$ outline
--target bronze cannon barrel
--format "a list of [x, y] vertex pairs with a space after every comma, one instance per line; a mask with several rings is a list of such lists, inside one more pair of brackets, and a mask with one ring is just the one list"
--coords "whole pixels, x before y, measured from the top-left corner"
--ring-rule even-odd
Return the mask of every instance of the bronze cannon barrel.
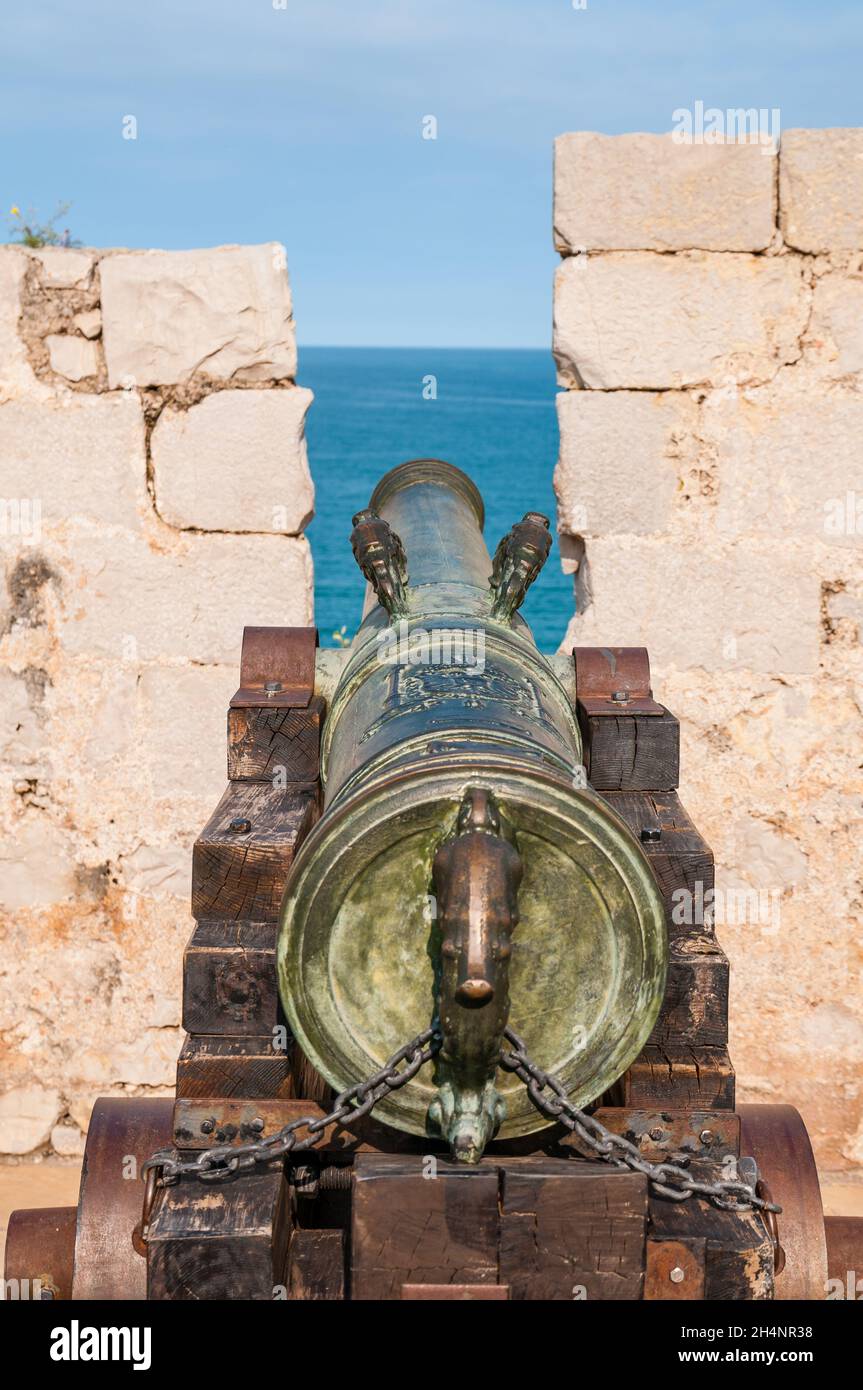
[[296, 857], [286, 891], [279, 940], [279, 982], [286, 1014], [304, 1052], [334, 1087], [341, 1090], [368, 1075], [402, 1044], [434, 1023], [444, 1038], [437, 1062], [377, 1104], [376, 1115], [400, 1129], [448, 1138], [456, 1156], [474, 1162], [488, 1138], [522, 1135], [547, 1125], [519, 1081], [497, 1067], [501, 1032], [508, 1019], [543, 1066], [560, 1074], [577, 1104], [595, 1100], [625, 1069], [648, 1037], [663, 995], [666, 957], [664, 914], [657, 888], [638, 843], [584, 779], [571, 676], [541, 654], [517, 609], [549, 550], [548, 519], [530, 512], [501, 542], [492, 561], [483, 539], [483, 503], [467, 475], [440, 460], [415, 460], [387, 473], [356, 520], [351, 544], [369, 583], [365, 613], [328, 711], [322, 743], [323, 814]]

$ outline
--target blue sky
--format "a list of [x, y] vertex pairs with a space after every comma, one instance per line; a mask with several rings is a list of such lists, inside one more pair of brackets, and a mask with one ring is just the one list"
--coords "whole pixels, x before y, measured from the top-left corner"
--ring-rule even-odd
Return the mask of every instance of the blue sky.
[[[582, 11], [566, 0], [291, 0], [279, 9], [272, 0], [45, 0], [2, 0], [1, 198], [49, 214], [59, 200], [72, 200], [71, 231], [90, 245], [184, 247], [281, 239], [287, 247], [301, 344], [549, 346], [551, 309], [551, 177], [553, 136], [567, 129], [667, 131], [674, 110], [702, 99], [709, 107], [780, 107], [782, 127], [860, 125], [862, 1], [733, 0], [683, 4], [668, 0], [589, 0]], [[438, 139], [421, 139], [422, 118], [437, 118]], [[123, 140], [123, 117], [137, 118], [137, 140]]]

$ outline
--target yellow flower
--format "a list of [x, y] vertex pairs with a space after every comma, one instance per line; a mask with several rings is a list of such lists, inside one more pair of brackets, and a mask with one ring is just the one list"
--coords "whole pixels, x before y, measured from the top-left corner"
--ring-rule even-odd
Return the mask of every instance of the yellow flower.
[[10, 211], [10, 214], [16, 216], [20, 216], [20, 210], [17, 206], [13, 206]]

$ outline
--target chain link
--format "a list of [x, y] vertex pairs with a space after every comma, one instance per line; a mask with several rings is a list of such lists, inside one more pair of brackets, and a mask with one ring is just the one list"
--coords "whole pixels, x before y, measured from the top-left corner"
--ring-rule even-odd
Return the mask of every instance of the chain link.
[[[224, 1145], [207, 1149], [191, 1160], [181, 1160], [174, 1149], [157, 1151], [144, 1163], [142, 1171], [145, 1176], [151, 1169], [158, 1170], [160, 1186], [172, 1185], [182, 1176], [195, 1176], [204, 1182], [219, 1183], [240, 1172], [253, 1170], [258, 1165], [313, 1148], [330, 1125], [350, 1124], [369, 1114], [380, 1099], [405, 1085], [441, 1047], [440, 1035], [435, 1028], [429, 1028], [397, 1050], [376, 1073], [342, 1092], [336, 1098], [332, 1110], [325, 1116], [302, 1116], [267, 1138], [240, 1146]], [[298, 1133], [304, 1129], [308, 1132], [304, 1138]]]
[[[397, 1050], [375, 1074], [340, 1093], [327, 1116], [301, 1116], [268, 1138], [239, 1146], [223, 1145], [205, 1150], [194, 1159], [182, 1160], [175, 1149], [158, 1150], [143, 1166], [143, 1175], [156, 1172], [159, 1187], [176, 1183], [181, 1176], [194, 1176], [204, 1182], [217, 1183], [266, 1163], [314, 1148], [330, 1125], [352, 1124], [371, 1112], [380, 1099], [405, 1085], [441, 1049], [441, 1034], [432, 1026]], [[657, 1193], [673, 1201], [683, 1201], [694, 1195], [706, 1198], [721, 1209], [734, 1211], [753, 1207], [769, 1213], [780, 1213], [782, 1208], [756, 1193], [755, 1186], [739, 1179], [722, 1179], [710, 1182], [694, 1177], [679, 1161], [652, 1163], [644, 1158], [635, 1144], [610, 1130], [569, 1101], [564, 1083], [529, 1059], [523, 1040], [509, 1027], [503, 1034], [513, 1050], [501, 1049], [501, 1065], [525, 1083], [532, 1102], [543, 1115], [574, 1133], [597, 1158], [617, 1168], [626, 1168], [646, 1176]]]
[[[772, 1213], [780, 1213], [782, 1208], [756, 1193], [755, 1187], [739, 1179], [725, 1179], [709, 1182], [693, 1177], [679, 1161], [652, 1163], [644, 1158], [635, 1144], [605, 1127], [597, 1120], [572, 1104], [561, 1081], [543, 1070], [529, 1058], [524, 1042], [510, 1027], [503, 1034], [513, 1051], [501, 1050], [501, 1065], [519, 1077], [525, 1084], [531, 1099], [538, 1110], [576, 1135], [591, 1152], [611, 1165], [641, 1173], [649, 1179], [655, 1192], [673, 1201], [683, 1201], [694, 1195], [705, 1197], [722, 1210], [741, 1210], [753, 1207]], [[545, 1090], [552, 1091], [552, 1096], [543, 1095]]]

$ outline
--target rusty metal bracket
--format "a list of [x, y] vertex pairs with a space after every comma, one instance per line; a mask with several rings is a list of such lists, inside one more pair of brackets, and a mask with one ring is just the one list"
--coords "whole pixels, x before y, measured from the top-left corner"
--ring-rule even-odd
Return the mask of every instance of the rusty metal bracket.
[[304, 708], [308, 706], [314, 692], [315, 676], [315, 656], [318, 643], [318, 633], [315, 627], [292, 628], [284, 627], [244, 627], [240, 675], [240, 686], [230, 701], [230, 708], [263, 707], [277, 709]]
[[642, 647], [574, 647], [573, 654], [576, 676], [576, 697], [587, 715], [618, 715], [636, 714], [648, 716], [662, 716], [666, 710], [652, 698], [649, 661], [647, 649]]
[[706, 1239], [699, 1238], [684, 1241], [678, 1240], [659, 1241], [648, 1239], [646, 1243], [646, 1262], [644, 1286], [644, 1299], [648, 1301], [697, 1300], [704, 1299], [705, 1279]]

